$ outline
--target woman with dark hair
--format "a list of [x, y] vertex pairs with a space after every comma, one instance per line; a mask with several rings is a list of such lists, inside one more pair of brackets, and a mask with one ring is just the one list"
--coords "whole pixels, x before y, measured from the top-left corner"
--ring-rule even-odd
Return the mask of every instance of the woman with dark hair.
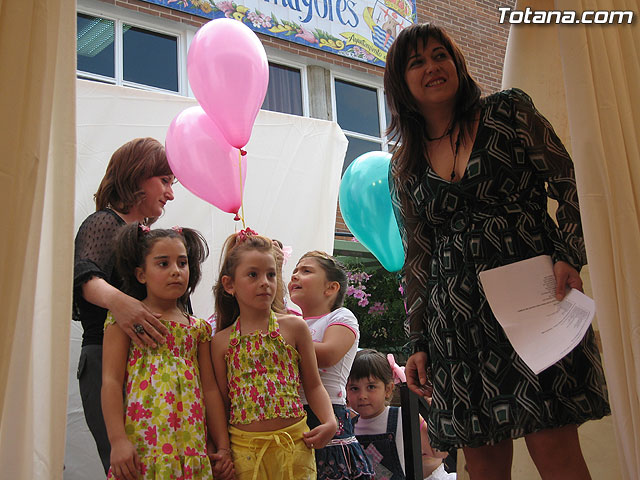
[[[564, 358], [536, 376], [515, 352], [489, 307], [478, 278], [479, 272], [544, 254], [551, 256], [557, 284], [556, 295], [561, 300], [567, 288], [583, 288], [578, 271], [586, 263], [573, 163], [548, 121], [535, 108], [529, 96], [516, 88], [481, 98], [479, 88], [471, 77], [460, 49], [443, 29], [426, 23], [404, 28], [388, 51], [384, 83], [391, 114], [390, 137], [396, 141], [390, 169], [392, 196], [405, 250], [404, 287], [408, 312], [407, 321], [414, 353], [408, 360], [406, 369], [408, 386], [416, 393], [433, 395], [428, 424], [431, 444], [440, 451], [463, 448], [471, 479], [510, 479], [513, 438], [524, 437], [532, 458], [543, 479], [590, 479], [578, 440], [577, 425], [610, 413], [601, 362], [591, 327], [579, 345]], [[557, 224], [548, 216], [547, 198], [558, 200]]]
[[121, 281], [114, 269], [115, 257], [115, 236], [122, 225], [138, 222], [150, 224], [162, 214], [165, 204], [174, 198], [172, 188], [175, 178], [168, 163], [163, 145], [153, 138], [138, 138], [125, 143], [113, 153], [95, 197], [96, 212], [87, 217], [79, 228], [75, 241], [73, 307], [73, 319], [82, 323], [83, 331], [82, 349], [77, 371], [85, 418], [96, 443], [106, 473], [110, 467], [110, 449], [101, 409], [102, 341], [107, 310], [111, 311], [117, 323], [137, 346], [163, 344], [166, 328], [142, 302], [120, 291]]

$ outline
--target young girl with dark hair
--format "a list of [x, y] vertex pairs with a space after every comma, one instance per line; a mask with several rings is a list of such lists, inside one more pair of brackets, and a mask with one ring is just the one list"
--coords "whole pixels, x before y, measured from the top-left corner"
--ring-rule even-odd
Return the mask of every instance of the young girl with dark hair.
[[[187, 301], [201, 277], [201, 264], [209, 254], [205, 239], [195, 230], [184, 228], [149, 230], [147, 226], [132, 224], [122, 229], [118, 236], [116, 251], [117, 267], [123, 278], [123, 291], [140, 300], [151, 310], [160, 313], [160, 320], [168, 331], [166, 344], [156, 347], [140, 347], [132, 342], [109, 312], [105, 323], [102, 396], [103, 411], [111, 448], [111, 465], [108, 478], [128, 479], [185, 478], [211, 480], [214, 474], [207, 453], [207, 429], [216, 450], [212, 458], [216, 478], [232, 479], [233, 470], [222, 400], [215, 379], [210, 356], [211, 328], [205, 321], [190, 316], [187, 312]], [[125, 393], [124, 406], [122, 395], [124, 389]]]
[[[397, 368], [392, 355], [386, 357], [376, 350], [364, 349], [357, 353], [347, 382], [347, 397], [349, 406], [360, 415], [354, 422], [356, 436], [371, 459], [376, 473], [376, 478], [386, 478], [390, 480], [405, 480], [405, 455], [402, 425], [402, 413], [400, 407], [388, 406], [393, 394], [396, 378], [393, 372], [393, 367]], [[433, 450], [430, 444], [426, 423], [420, 417], [420, 430], [422, 462], [422, 472], [424, 480], [454, 480], [457, 474], [445, 472], [443, 460], [448, 454]]]

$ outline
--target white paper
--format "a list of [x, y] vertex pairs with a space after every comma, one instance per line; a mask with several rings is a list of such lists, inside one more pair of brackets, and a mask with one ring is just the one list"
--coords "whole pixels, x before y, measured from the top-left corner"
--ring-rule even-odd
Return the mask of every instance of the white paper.
[[480, 280], [491, 309], [504, 330], [515, 351], [536, 374], [555, 363], [567, 354], [581, 341], [595, 314], [595, 304], [593, 300], [576, 289], [571, 289], [562, 301], [558, 302], [555, 297], [556, 284], [551, 259], [547, 254], [479, 273]]

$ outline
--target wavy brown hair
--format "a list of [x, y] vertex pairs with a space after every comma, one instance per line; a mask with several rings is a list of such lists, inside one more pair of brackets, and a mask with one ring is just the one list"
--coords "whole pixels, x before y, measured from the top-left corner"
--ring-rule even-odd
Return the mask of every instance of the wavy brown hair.
[[[259, 235], [246, 235], [243, 239], [239, 239], [240, 232], [237, 232], [229, 236], [224, 243], [221, 255], [219, 276], [213, 290], [215, 299], [216, 327], [216, 331], [220, 331], [233, 324], [233, 323], [240, 313], [239, 305], [235, 297], [229, 294], [224, 288], [222, 281], [223, 276], [228, 276], [233, 279], [237, 268], [241, 260], [243, 253], [254, 250], [272, 255], [277, 264], [272, 242], [269, 238]], [[281, 285], [282, 281], [277, 278], [276, 282]]]
[[94, 196], [97, 212], [109, 206], [121, 213], [126, 213], [143, 198], [144, 193], [140, 188], [141, 183], [146, 179], [157, 176], [173, 175], [167, 160], [164, 146], [155, 139], [148, 137], [133, 139], [117, 149], [112, 155], [103, 178]]
[[183, 227], [180, 231], [172, 229], [153, 229], [148, 231], [141, 229], [138, 223], [132, 223], [121, 228], [116, 238], [116, 267], [123, 280], [122, 291], [139, 300], [143, 300], [147, 295], [146, 286], [138, 282], [135, 271], [137, 267], [144, 267], [146, 258], [157, 241], [164, 238], [179, 238], [185, 246], [187, 253], [187, 258], [189, 269], [189, 281], [186, 291], [177, 301], [178, 306], [183, 312], [187, 312], [188, 299], [191, 294], [201, 279], [201, 264], [208, 258], [209, 251], [207, 243], [201, 233], [193, 229]]
[[330, 255], [322, 251], [311, 251], [304, 254], [299, 261], [305, 258], [313, 258], [319, 265], [325, 273], [328, 281], [332, 282], [334, 281], [339, 284], [339, 290], [331, 308], [332, 312], [342, 306], [344, 301], [348, 285], [348, 278], [344, 266], [333, 257]]
[[405, 73], [409, 58], [418, 49], [419, 43], [425, 47], [430, 37], [437, 40], [444, 46], [453, 60], [456, 67], [459, 84], [454, 112], [452, 127], [458, 126], [462, 135], [461, 139], [463, 143], [471, 137], [475, 113], [479, 110], [481, 90], [469, 73], [462, 52], [455, 42], [441, 27], [427, 23], [411, 25], [401, 31], [387, 53], [384, 84], [391, 119], [387, 133], [390, 139], [397, 143], [392, 147], [393, 157], [393, 173], [397, 178], [404, 179], [416, 170], [426, 156], [427, 148], [426, 122], [405, 81]]

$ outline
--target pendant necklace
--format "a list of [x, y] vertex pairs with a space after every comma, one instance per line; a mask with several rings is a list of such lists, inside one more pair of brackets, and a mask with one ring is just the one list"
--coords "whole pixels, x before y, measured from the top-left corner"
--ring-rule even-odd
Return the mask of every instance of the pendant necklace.
[[435, 141], [440, 140], [452, 134], [453, 128], [451, 125], [450, 127], [448, 127], [442, 135], [437, 137], [433, 137], [433, 138], [426, 135], [427, 140], [430, 141]]
[[455, 168], [460, 144], [460, 132], [458, 132], [458, 135], [456, 140], [453, 158], [453, 165], [451, 175], [450, 182], [453, 182], [456, 176]]

